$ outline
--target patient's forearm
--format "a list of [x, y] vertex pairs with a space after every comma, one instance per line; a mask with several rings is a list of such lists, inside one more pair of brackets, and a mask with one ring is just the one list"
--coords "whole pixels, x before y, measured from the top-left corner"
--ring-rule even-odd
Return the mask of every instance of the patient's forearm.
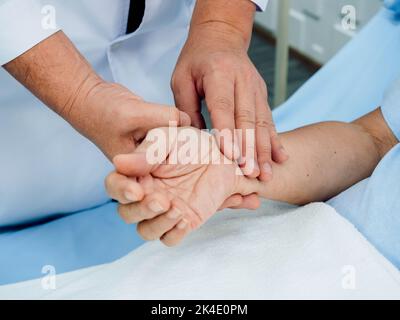
[[313, 125], [282, 134], [282, 141], [290, 156], [290, 160], [281, 165], [276, 164], [273, 169], [274, 175], [273, 180], [268, 183], [263, 183], [259, 194], [265, 198], [297, 204], [304, 204], [315, 201], [323, 201], [328, 199], [358, 182], [370, 176], [374, 169], [382, 158], [397, 142], [384, 120], [380, 111], [380, 109], [351, 124], [335, 122], [329, 122]]

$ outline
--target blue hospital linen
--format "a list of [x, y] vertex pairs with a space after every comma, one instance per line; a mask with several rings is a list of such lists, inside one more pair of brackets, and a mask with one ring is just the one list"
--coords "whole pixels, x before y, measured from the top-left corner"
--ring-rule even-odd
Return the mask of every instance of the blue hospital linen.
[[393, 11], [397, 14], [400, 14], [400, 0], [385, 0], [384, 3], [385, 6], [389, 9]]
[[[357, 227], [362, 234], [384, 255], [398, 268], [400, 268], [400, 143], [389, 152], [379, 164], [371, 177], [356, 185], [330, 201], [330, 204], [340, 213]], [[395, 135], [400, 141], [400, 78], [392, 84], [384, 96], [381, 107], [384, 118]]]

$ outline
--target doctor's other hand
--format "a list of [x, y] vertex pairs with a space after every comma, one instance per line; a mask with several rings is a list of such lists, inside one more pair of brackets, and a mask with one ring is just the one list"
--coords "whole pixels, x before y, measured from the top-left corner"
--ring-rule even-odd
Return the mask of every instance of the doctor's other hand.
[[6, 70], [45, 104], [71, 124], [75, 129], [98, 146], [110, 160], [116, 155], [133, 151], [137, 142], [144, 138], [147, 132], [155, 127], [169, 126], [171, 121], [175, 122], [178, 126], [189, 126], [191, 117], [175, 108], [146, 102], [123, 86], [105, 81], [100, 77], [63, 32], [59, 31], [4, 66]]
[[204, 97], [210, 114], [213, 128], [220, 130], [228, 129], [232, 131], [236, 129], [242, 129], [238, 143], [222, 141], [220, 148], [229, 159], [239, 158], [238, 148], [241, 156], [241, 164], [244, 174], [250, 177], [258, 177], [263, 181], [269, 181], [272, 176], [272, 161], [283, 163], [288, 157], [279, 139], [273, 121], [271, 111], [268, 105], [266, 84], [251, 61], [247, 52], [250, 42], [255, 5], [250, 1], [236, 0], [232, 1], [206, 0], [197, 1], [192, 21], [189, 36], [180, 56], [171, 81], [171, 85], [175, 98], [177, 108], [188, 113], [192, 120], [192, 124], [199, 128], [204, 127], [204, 120], [201, 114], [201, 107], [200, 102]]
[[[133, 153], [118, 156], [113, 159], [117, 170], [106, 178], [106, 188], [111, 197], [119, 201], [119, 212], [124, 221], [128, 223], [138, 223], [138, 232], [146, 240], [155, 240], [159, 239], [168, 246], [177, 245], [188, 233], [203, 225], [229, 198], [232, 206], [235, 197], [240, 201], [241, 197], [257, 193], [260, 184], [259, 180], [246, 178], [241, 172], [236, 163], [227, 159], [221, 152], [214, 137], [206, 132], [190, 127], [170, 131], [170, 128], [161, 128], [150, 131], [147, 137], [136, 149]], [[254, 201], [252, 209], [256, 209], [259, 205], [259, 201]], [[130, 199], [137, 199], [133, 203]]]
[[132, 152], [135, 148], [136, 144], [144, 138], [149, 130], [159, 127], [171, 125], [171, 123], [178, 126], [189, 126], [191, 122], [188, 115], [174, 107], [167, 106], [146, 102], [121, 85], [103, 81], [99, 81], [92, 84], [89, 89], [82, 90], [86, 94], [81, 94], [74, 105], [69, 109], [68, 114], [62, 115], [68, 119], [79, 132], [88, 138], [99, 147], [110, 160], [118, 154]]

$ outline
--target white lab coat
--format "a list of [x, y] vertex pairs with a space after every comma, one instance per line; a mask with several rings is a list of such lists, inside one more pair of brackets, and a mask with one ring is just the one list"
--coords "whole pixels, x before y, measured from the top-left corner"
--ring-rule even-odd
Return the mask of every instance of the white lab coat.
[[[130, 0], [0, 0], [0, 65], [7, 63], [57, 31], [62, 29], [101, 76], [106, 80], [121, 83], [148, 101], [173, 105], [173, 97], [169, 85], [171, 76], [179, 54], [186, 38], [195, 0], [146, 0], [146, 9], [142, 24], [137, 31], [129, 35], [125, 35]], [[102, 204], [109, 200], [104, 189], [104, 178], [112, 169], [111, 164], [93, 144], [73, 130], [66, 122], [46, 107], [1, 68], [0, 73], [0, 226], [25, 222], [55, 214], [73, 212]], [[255, 2], [261, 9], [265, 8], [267, 0], [256, 0]], [[55, 13], [56, 29], [51, 26], [51, 13]]]

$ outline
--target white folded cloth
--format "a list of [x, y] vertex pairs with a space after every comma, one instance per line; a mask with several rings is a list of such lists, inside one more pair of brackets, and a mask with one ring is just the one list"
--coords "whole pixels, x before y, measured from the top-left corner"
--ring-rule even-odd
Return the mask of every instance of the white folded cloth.
[[44, 279], [42, 279], [0, 288], [0, 298], [93, 299], [400, 299], [400, 272], [372, 247], [354, 227], [335, 212], [333, 208], [325, 204], [318, 203], [299, 208], [265, 201], [257, 212], [227, 210], [217, 215], [198, 231], [194, 233], [179, 247], [167, 248], [157, 242], [148, 243], [116, 262], [57, 276], [56, 281], [57, 290], [43, 290]]

